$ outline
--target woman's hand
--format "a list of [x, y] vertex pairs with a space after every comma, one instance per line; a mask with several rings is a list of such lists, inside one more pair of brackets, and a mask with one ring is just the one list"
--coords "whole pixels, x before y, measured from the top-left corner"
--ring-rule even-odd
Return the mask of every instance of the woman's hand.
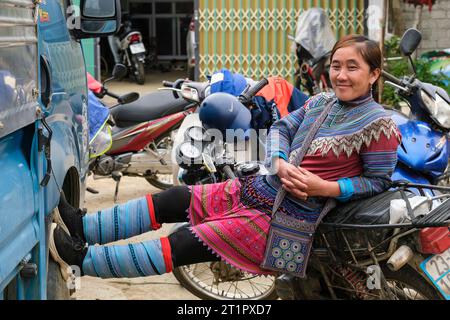
[[308, 195], [304, 190], [308, 187], [301, 182], [292, 178], [293, 174], [291, 173], [298, 171], [298, 168], [284, 160], [285, 159], [278, 158], [276, 164], [277, 174], [283, 184], [283, 188], [294, 196], [300, 199], [305, 200], [307, 199]]
[[327, 181], [312, 173], [300, 167], [296, 167], [287, 163], [285, 164], [281, 164], [278, 174], [281, 180], [284, 189], [299, 199], [305, 200], [309, 197], [315, 196], [334, 197], [340, 196], [340, 192], [339, 183]]

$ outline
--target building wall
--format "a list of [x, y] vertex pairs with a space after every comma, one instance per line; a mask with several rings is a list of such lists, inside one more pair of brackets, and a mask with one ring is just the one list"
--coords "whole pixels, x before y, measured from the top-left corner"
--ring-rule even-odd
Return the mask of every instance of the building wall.
[[[420, 47], [419, 48], [419, 55], [426, 51], [450, 48], [450, 0], [437, 0], [435, 5], [433, 7], [431, 12], [429, 12], [428, 7], [424, 7], [422, 13], [422, 21], [419, 29], [422, 33], [423, 39]], [[405, 28], [410, 28], [414, 23], [415, 9], [413, 5], [406, 4], [402, 2]]]

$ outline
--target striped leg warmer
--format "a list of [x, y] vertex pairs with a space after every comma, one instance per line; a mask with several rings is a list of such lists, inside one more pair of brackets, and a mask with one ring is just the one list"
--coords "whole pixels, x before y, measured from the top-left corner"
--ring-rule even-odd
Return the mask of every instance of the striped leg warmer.
[[160, 239], [126, 245], [98, 246], [90, 246], [83, 262], [82, 268], [85, 275], [103, 278], [124, 278], [143, 277], [171, 272], [173, 268], [172, 261], [171, 247], [168, 238], [162, 238]]
[[124, 204], [107, 209], [99, 211], [95, 214], [86, 214], [83, 218], [83, 230], [86, 241], [90, 244], [105, 244], [128, 238], [153, 230], [157, 230], [161, 227], [156, 220], [152, 197], [149, 195], [142, 198], [130, 201]]

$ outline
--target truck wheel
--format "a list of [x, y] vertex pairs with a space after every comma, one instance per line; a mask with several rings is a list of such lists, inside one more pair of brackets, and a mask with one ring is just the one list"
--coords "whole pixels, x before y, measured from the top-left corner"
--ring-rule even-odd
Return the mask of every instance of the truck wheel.
[[67, 284], [63, 278], [60, 271], [59, 264], [53, 260], [52, 256], [49, 256], [48, 266], [47, 285], [47, 300], [69, 300], [71, 293], [68, 288]]

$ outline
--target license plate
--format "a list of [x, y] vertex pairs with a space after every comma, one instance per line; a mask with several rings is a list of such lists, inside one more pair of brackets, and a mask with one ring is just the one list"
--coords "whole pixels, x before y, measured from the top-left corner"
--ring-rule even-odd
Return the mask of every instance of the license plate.
[[136, 54], [141, 53], [146, 51], [145, 47], [143, 43], [137, 43], [135, 44], [131, 44], [130, 46], [130, 50], [132, 54]]
[[443, 295], [447, 300], [450, 300], [450, 248], [447, 251], [441, 254], [435, 255], [426, 260], [421, 264], [421, 268]]

